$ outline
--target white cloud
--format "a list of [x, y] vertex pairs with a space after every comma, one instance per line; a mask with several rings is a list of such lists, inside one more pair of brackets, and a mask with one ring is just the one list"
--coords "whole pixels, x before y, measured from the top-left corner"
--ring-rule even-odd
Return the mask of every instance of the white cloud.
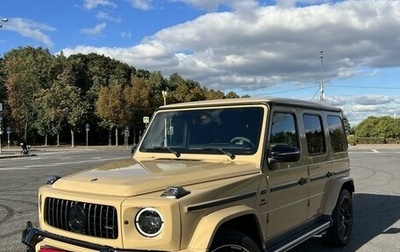
[[85, 28], [81, 29], [80, 33], [96, 36], [101, 35], [103, 31], [106, 27], [106, 23], [102, 22], [104, 23], [101, 23], [92, 28]]
[[354, 112], [374, 112], [378, 110], [378, 106], [374, 105], [354, 105], [351, 110]]
[[131, 5], [133, 8], [143, 10], [148, 10], [153, 8], [152, 5], [153, 0], [127, 0]]
[[[395, 97], [393, 100], [395, 103], [400, 104], [400, 97]], [[400, 114], [399, 113], [399, 115], [400, 115]]]
[[258, 1], [254, 0], [206, 0], [208, 1], [200, 0], [172, 0], [170, 1], [180, 2], [202, 9], [210, 11], [216, 11], [219, 7], [224, 6], [229, 8], [233, 10], [239, 11], [244, 10], [253, 9], [258, 6]]
[[[283, 9], [272, 6], [259, 7], [253, 11], [253, 16], [249, 19], [243, 19], [237, 12], [211, 13], [199, 17], [191, 21], [164, 29], [145, 39], [139, 45], [120, 49], [136, 53], [128, 53], [129, 57], [124, 56], [121, 60], [141, 68], [158, 70], [154, 67], [162, 66], [163, 71], [167, 73], [177, 72], [185, 73], [187, 77], [197, 76], [197, 72], [192, 65], [203, 66], [203, 78], [198, 80], [205, 85], [214, 85], [220, 89], [225, 89], [233, 85], [244, 90], [250, 90], [261, 86], [275, 85], [277, 80], [301, 83], [319, 80], [319, 50], [324, 49], [324, 75], [327, 80], [338, 78], [346, 78], [359, 74], [360, 66], [395, 66], [400, 55], [396, 41], [400, 41], [400, 33], [394, 33], [392, 29], [387, 29], [387, 25], [399, 27], [398, 3], [390, 1], [373, 1], [365, 0], [362, 5], [357, 1], [342, 2], [335, 4]], [[159, 62], [159, 51], [154, 49], [154, 44], [161, 45], [165, 62]], [[199, 4], [210, 1], [199, 1], [191, 0], [186, 3]], [[241, 84], [240, 80], [252, 78], [252, 82]], [[231, 1], [211, 1], [214, 5]], [[103, 24], [95, 28], [97, 32], [104, 28]], [[243, 1], [232, 1], [231, 5], [243, 3]], [[390, 19], [390, 22], [382, 22], [381, 18]], [[100, 47], [93, 49], [102, 54]], [[386, 38], [384, 44], [380, 41], [382, 37]], [[142, 57], [151, 57], [143, 62]], [[232, 76], [242, 76], [235, 80]], [[117, 56], [110, 50], [111, 56]], [[182, 53], [189, 49], [189, 54]], [[88, 34], [93, 29], [87, 29]], [[154, 56], [151, 52], [157, 52]], [[251, 3], [255, 1], [244, 1]]]
[[56, 29], [46, 24], [36, 22], [28, 19], [18, 18], [9, 18], [7, 24], [0, 28], [6, 30], [14, 31], [25, 37], [27, 37], [44, 44], [48, 47], [52, 47], [54, 43], [53, 42], [47, 32], [51, 32], [56, 31]]
[[116, 4], [114, 2], [107, 0], [84, 0], [84, 6], [85, 8], [90, 10], [98, 7], [99, 6], [106, 6], [114, 8], [116, 7]]
[[368, 96], [365, 95], [358, 97], [353, 101], [357, 104], [364, 105], [370, 105], [387, 104], [393, 102], [393, 98], [389, 97], [390, 96], [378, 95], [370, 95]]
[[[245, 94], [260, 89], [267, 91], [290, 82], [294, 87], [315, 86], [310, 92], [310, 97], [317, 91], [320, 78], [320, 50], [324, 49], [323, 66], [323, 73], [326, 84], [360, 75], [375, 78], [380, 74], [378, 68], [398, 67], [400, 55], [400, 33], [395, 32], [400, 26], [400, 1], [347, 1], [308, 6], [294, 7], [299, 3], [309, 3], [315, 1], [278, 1], [278, 6], [260, 6], [257, 1], [249, 0], [176, 0], [205, 10], [217, 10], [221, 6], [232, 11], [206, 13], [193, 20], [163, 29], [152, 35], [143, 39], [139, 44], [124, 48], [88, 47], [80, 46], [63, 50], [66, 55], [77, 53], [87, 53], [94, 52], [115, 58], [139, 68], [162, 72], [167, 75], [177, 72], [186, 78], [195, 80], [208, 88], [240, 91]], [[346, 113], [353, 116], [355, 122], [361, 118], [372, 113], [385, 114], [395, 110], [395, 98], [383, 95], [356, 97], [352, 94], [352, 98], [328, 96], [326, 101], [333, 105], [343, 107]], [[153, 1], [142, 1], [130, 2], [143, 9], [150, 8]], [[119, 33], [127, 37], [128, 33]], [[364, 69], [373, 69], [367, 73]], [[361, 87], [363, 83], [354, 83]]]
[[131, 38], [132, 36], [131, 32], [122, 32], [121, 31], [120, 36], [125, 39], [127, 38]]
[[108, 13], [101, 11], [96, 14], [96, 18], [102, 20], [106, 20], [118, 23], [122, 22], [122, 19], [118, 17], [114, 17], [112, 16]]
[[[400, 44], [388, 41], [400, 41], [400, 35], [387, 28], [388, 24], [394, 27], [400, 27], [399, 1], [364, 1], [361, 7], [359, 2], [351, 1], [334, 4], [284, 9], [274, 6], [264, 6], [253, 10], [252, 19], [244, 19], [237, 12], [212, 13], [206, 14], [191, 21], [164, 29], [151, 36], [144, 39], [139, 45], [123, 49], [136, 51], [120, 59], [125, 62], [151, 70], [163, 64], [158, 58], [141, 60], [149, 48], [154, 51], [154, 44], [162, 45], [163, 59], [169, 58], [162, 69], [167, 73], [176, 72], [185, 73], [187, 77], [196, 76], [198, 71], [194, 71], [193, 64], [204, 67], [205, 73], [199, 81], [205, 85], [213, 84], [220, 89], [225, 89], [233, 85], [244, 90], [256, 89], [261, 83], [265, 86], [276, 84], [277, 77], [282, 82], [294, 80], [299, 83], [307, 83], [318, 80], [319, 71], [319, 50], [324, 49], [324, 75], [327, 80], [338, 78], [347, 78], [358, 74], [361, 66], [395, 66], [400, 55]], [[232, 83], [231, 75], [254, 79], [252, 83], [241, 84], [239, 81]], [[93, 49], [101, 54], [101, 48]], [[192, 1], [192, 3], [200, 3], [204, 1]], [[110, 50], [111, 56], [117, 56]], [[189, 54], [181, 53], [190, 50]], [[170, 65], [172, 60], [176, 65]], [[213, 82], [218, 78], [218, 83]]]

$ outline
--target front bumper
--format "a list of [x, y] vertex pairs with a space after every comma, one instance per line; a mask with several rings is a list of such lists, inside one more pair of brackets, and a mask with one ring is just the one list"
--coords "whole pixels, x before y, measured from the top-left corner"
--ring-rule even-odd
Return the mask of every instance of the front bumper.
[[129, 251], [127, 250], [120, 250], [114, 249], [110, 247], [90, 243], [82, 241], [61, 236], [46, 232], [38, 228], [32, 226], [32, 224], [29, 220], [27, 223], [26, 229], [23, 230], [22, 235], [22, 243], [27, 246], [26, 252], [35, 252], [35, 248], [37, 244], [41, 242], [44, 238], [48, 238], [65, 243], [84, 248], [90, 249], [95, 251], [104, 252], [108, 252]]

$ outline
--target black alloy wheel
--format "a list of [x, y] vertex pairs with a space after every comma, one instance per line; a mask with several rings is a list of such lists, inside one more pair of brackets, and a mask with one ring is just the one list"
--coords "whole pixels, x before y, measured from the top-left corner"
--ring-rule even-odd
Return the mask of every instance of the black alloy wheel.
[[261, 250], [257, 244], [249, 237], [237, 231], [231, 230], [227, 230], [225, 231], [219, 232], [209, 251], [212, 252], [261, 252]]
[[332, 214], [332, 221], [333, 221], [332, 225], [328, 231], [326, 236], [326, 240], [330, 245], [339, 246], [344, 246], [349, 242], [351, 234], [353, 223], [353, 206], [352, 197], [349, 191], [343, 189], [340, 194], [335, 208]]

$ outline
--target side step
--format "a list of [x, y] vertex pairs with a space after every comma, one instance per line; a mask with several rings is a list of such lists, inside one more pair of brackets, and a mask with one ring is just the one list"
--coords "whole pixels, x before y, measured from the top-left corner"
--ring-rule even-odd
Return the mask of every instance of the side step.
[[266, 251], [271, 252], [282, 252], [287, 251], [303, 242], [308, 239], [320, 234], [324, 231], [330, 227], [331, 223], [330, 221], [325, 219], [326, 220], [321, 220], [308, 226], [304, 228], [294, 230], [288, 234], [286, 234], [281, 237], [276, 238], [271, 241], [267, 242], [266, 247]]

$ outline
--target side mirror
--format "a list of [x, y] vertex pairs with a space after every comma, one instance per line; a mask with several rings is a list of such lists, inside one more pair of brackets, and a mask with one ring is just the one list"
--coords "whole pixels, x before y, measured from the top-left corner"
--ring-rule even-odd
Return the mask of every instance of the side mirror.
[[297, 147], [289, 145], [279, 144], [280, 145], [275, 145], [270, 151], [270, 160], [269, 158], [270, 163], [279, 162], [295, 162], [299, 160], [301, 156], [300, 150]]

